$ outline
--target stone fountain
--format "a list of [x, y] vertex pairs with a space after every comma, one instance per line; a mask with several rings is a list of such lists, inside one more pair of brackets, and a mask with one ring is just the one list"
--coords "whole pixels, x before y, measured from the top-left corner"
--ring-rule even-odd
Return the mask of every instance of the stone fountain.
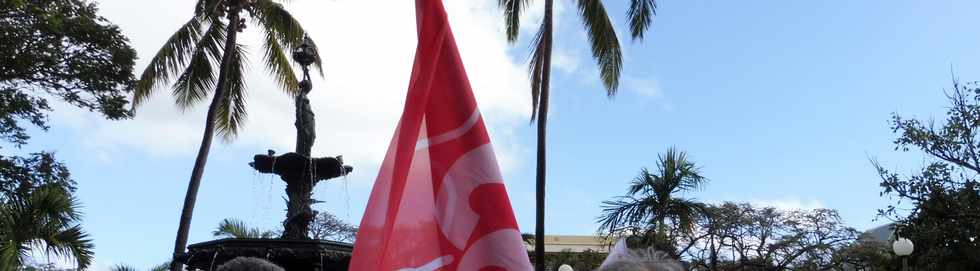
[[314, 202], [312, 195], [313, 187], [319, 182], [349, 174], [354, 168], [344, 164], [342, 156], [313, 158], [311, 152], [315, 139], [315, 120], [307, 95], [312, 89], [308, 67], [316, 60], [316, 51], [309, 37], [306, 37], [302, 45], [293, 52], [293, 59], [303, 67], [303, 80], [299, 83], [300, 91], [295, 98], [296, 124], [296, 151], [278, 155], [271, 149], [265, 154], [255, 155], [249, 165], [258, 172], [277, 175], [286, 183], [287, 205], [286, 217], [283, 223], [284, 230], [282, 236], [276, 239], [239, 239], [229, 238], [188, 245], [188, 252], [177, 259], [187, 265], [187, 270], [210, 270], [231, 259], [243, 256], [265, 258], [288, 270], [347, 270], [353, 245], [346, 243], [310, 239], [308, 233], [310, 224], [317, 213], [310, 207]]

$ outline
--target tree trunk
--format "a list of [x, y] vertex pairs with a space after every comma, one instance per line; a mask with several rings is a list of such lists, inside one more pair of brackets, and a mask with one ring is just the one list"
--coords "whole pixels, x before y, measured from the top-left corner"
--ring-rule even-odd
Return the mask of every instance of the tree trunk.
[[229, 12], [229, 23], [227, 27], [227, 36], [216, 86], [212, 101], [207, 112], [204, 132], [185, 197], [174, 247], [173, 258], [170, 267], [170, 271], [178, 271], [182, 270], [182, 264], [177, 261], [176, 257], [182, 254], [186, 246], [195, 203], [204, 169], [206, 164], [214, 133], [214, 125], [218, 106], [225, 97], [224, 86], [228, 70], [232, 59], [231, 54], [236, 49], [236, 45], [240, 8]]
[[545, 28], [542, 34], [542, 42], [544, 42], [544, 55], [542, 71], [541, 88], [538, 112], [537, 133], [536, 190], [536, 218], [535, 241], [535, 271], [544, 271], [545, 267], [545, 203], [546, 157], [546, 131], [548, 115], [549, 96], [550, 86], [550, 72], [552, 45], [553, 19], [553, 0], [545, 0], [545, 7], [543, 24]]

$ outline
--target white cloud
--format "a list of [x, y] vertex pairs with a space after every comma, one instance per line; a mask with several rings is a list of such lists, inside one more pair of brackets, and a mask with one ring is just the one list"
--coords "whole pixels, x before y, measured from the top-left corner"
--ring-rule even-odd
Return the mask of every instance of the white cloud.
[[666, 95], [660, 82], [656, 77], [650, 76], [639, 78], [633, 76], [625, 75], [622, 78], [623, 88], [625, 91], [637, 96], [648, 102], [659, 105], [662, 110], [667, 111], [672, 111], [673, 107]]
[[[344, 154], [348, 161], [377, 164], [381, 161], [402, 109], [413, 61], [416, 41], [414, 6], [413, 1], [389, 1], [381, 9], [372, 1], [294, 1], [287, 6], [305, 26], [321, 48], [325, 77], [314, 79], [314, 89], [310, 97], [317, 120], [318, 141], [314, 152], [324, 155]], [[492, 1], [448, 0], [446, 7], [474, 91], [497, 147], [498, 157], [505, 171], [517, 168], [519, 151], [513, 130], [526, 123], [529, 108], [527, 76], [523, 64], [514, 62], [506, 53], [509, 46], [505, 39], [499, 10]], [[94, 116], [79, 119], [73, 110], [58, 110], [55, 117], [70, 124], [86, 146], [103, 151], [111, 151], [121, 146], [163, 156], [190, 156], [197, 150], [201, 134], [206, 103], [182, 114], [174, 105], [167, 88], [160, 88], [149, 103], [139, 109], [136, 119], [116, 122], [103, 121]], [[233, 145], [247, 148], [287, 150], [294, 146], [293, 110], [292, 99], [278, 90], [261, 66], [257, 34], [247, 29], [241, 37], [244, 44], [249, 45], [251, 65], [247, 79], [249, 117], [247, 125]], [[137, 66], [140, 71], [162, 43], [190, 13], [188, 9], [163, 8], [177, 6], [192, 7], [192, 1], [184, 0], [179, 3], [164, 1], [137, 4], [132, 1], [102, 1], [100, 5], [108, 18], [120, 26], [131, 39], [141, 58]], [[129, 12], [136, 5], [161, 6], [153, 14], [136, 15]]]
[[565, 49], [557, 48], [553, 53], [553, 60], [552, 64], [557, 70], [566, 74], [575, 74], [579, 70], [581, 63], [579, 54], [574, 54]]
[[651, 99], [659, 100], [664, 98], [664, 93], [660, 83], [658, 79], [652, 78], [646, 78], [642, 79], [624, 76], [625, 86], [627, 90], [640, 96]]

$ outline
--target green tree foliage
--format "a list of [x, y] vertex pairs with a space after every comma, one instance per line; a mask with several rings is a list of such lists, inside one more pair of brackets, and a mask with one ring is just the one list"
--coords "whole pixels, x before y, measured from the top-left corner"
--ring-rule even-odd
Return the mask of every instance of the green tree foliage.
[[881, 240], [874, 240], [871, 236], [861, 235], [856, 241], [834, 252], [832, 260], [835, 265], [848, 266], [853, 270], [898, 270], [900, 265], [898, 258], [892, 255], [892, 251], [888, 245]]
[[693, 162], [688, 160], [685, 152], [671, 148], [664, 154], [659, 156], [656, 172], [645, 168], [641, 170], [640, 175], [633, 180], [628, 189], [627, 194], [610, 201], [604, 201], [602, 214], [599, 218], [601, 233], [613, 236], [635, 236], [644, 245], [653, 245], [660, 250], [677, 254], [673, 250], [679, 233], [688, 232], [693, 229], [694, 223], [704, 211], [704, 205], [694, 200], [679, 197], [675, 195], [685, 191], [697, 190], [709, 180], [702, 176], [699, 169]]
[[327, 211], [319, 211], [310, 226], [309, 234], [313, 239], [320, 240], [327, 240], [343, 242], [354, 242], [358, 228], [357, 227], [345, 222]]
[[216, 237], [222, 237], [242, 239], [261, 238], [274, 238], [277, 234], [272, 231], [264, 231], [260, 229], [250, 227], [242, 221], [235, 219], [228, 219], [226, 218], [220, 222], [217, 228], [211, 233]]
[[14, 120], [25, 120], [40, 127], [45, 127], [45, 112], [50, 110], [44, 93], [79, 107], [100, 112], [110, 119], [118, 119], [128, 117], [126, 97], [135, 80], [133, 73], [133, 65], [136, 54], [118, 28], [107, 20], [97, 15], [97, 8], [94, 3], [78, 0], [3, 0], [0, 4], [0, 94], [0, 136], [21, 145], [27, 139], [23, 129]]
[[[332, 214], [327, 212], [319, 212], [311, 223], [309, 235], [316, 240], [327, 240], [343, 242], [353, 242], [356, 236], [357, 231], [356, 227], [341, 220]], [[251, 227], [242, 221], [235, 219], [224, 219], [212, 233], [216, 237], [241, 238], [275, 238], [280, 235], [281, 229], [277, 231], [265, 230]]]
[[951, 104], [946, 113], [945, 121], [938, 124], [932, 121], [924, 122], [911, 118], [905, 118], [895, 114], [892, 119], [893, 131], [901, 135], [895, 140], [896, 150], [906, 151], [917, 150], [927, 154], [930, 160], [919, 173], [909, 176], [902, 176], [881, 166], [877, 161], [872, 161], [881, 178], [882, 195], [896, 199], [894, 203], [879, 211], [880, 216], [895, 220], [901, 225], [898, 229], [900, 235], [913, 241], [915, 248], [910, 264], [923, 269], [936, 270], [980, 270], [980, 223], [980, 182], [976, 179], [980, 171], [980, 137], [980, 90], [976, 83], [960, 84], [954, 80], [953, 89], [946, 94]]
[[[0, 140], [16, 148], [23, 148], [30, 138], [26, 125], [45, 130], [49, 129], [47, 115], [52, 110], [48, 99], [54, 98], [80, 108], [100, 113], [110, 120], [129, 117], [126, 98], [135, 81], [132, 68], [136, 54], [118, 28], [103, 17], [98, 16], [96, 5], [88, 1], [76, 0], [2, 0], [0, 4]], [[73, 259], [79, 268], [89, 266], [92, 256], [92, 244], [79, 225], [80, 216], [77, 201], [72, 195], [76, 187], [66, 167], [55, 159], [53, 153], [41, 151], [23, 156], [0, 154], [0, 271], [27, 267], [27, 258], [31, 250], [38, 249], [49, 254]]]
[[52, 184], [44, 184], [27, 189], [22, 193], [16, 193], [0, 202], [0, 270], [15, 270], [24, 264], [32, 249], [39, 248], [50, 254], [68, 257], [74, 260], [79, 268], [85, 268], [91, 263], [93, 256], [92, 250], [94, 246], [78, 224], [81, 215], [77, 211], [78, 205], [77, 200], [71, 196], [71, 192], [60, 186]]
[[[110, 271], [137, 271], [138, 269], [134, 267], [127, 265], [117, 265], [110, 268]], [[163, 271], [168, 270], [170, 263], [171, 262], [166, 262], [153, 267], [148, 271]]]
[[705, 207], [705, 212], [695, 222], [692, 230], [680, 234], [677, 238], [677, 252], [693, 268], [713, 270], [842, 270], [845, 265], [852, 267], [857, 263], [868, 265], [875, 263], [887, 254], [874, 254], [885, 248], [881, 243], [859, 243], [858, 232], [844, 225], [836, 211], [827, 209], [783, 211], [772, 208], [756, 208], [749, 204], [727, 202], [719, 205], [712, 205]]

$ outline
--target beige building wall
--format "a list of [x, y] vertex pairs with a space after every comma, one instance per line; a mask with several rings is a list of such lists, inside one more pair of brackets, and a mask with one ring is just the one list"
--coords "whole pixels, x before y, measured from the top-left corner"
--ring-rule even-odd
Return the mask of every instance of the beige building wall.
[[[566, 250], [573, 252], [582, 252], [588, 250], [605, 253], [608, 252], [608, 246], [604, 239], [598, 236], [584, 235], [545, 235], [545, 252], [560, 252]], [[525, 243], [525, 247], [530, 251], [533, 251], [533, 245]]]

